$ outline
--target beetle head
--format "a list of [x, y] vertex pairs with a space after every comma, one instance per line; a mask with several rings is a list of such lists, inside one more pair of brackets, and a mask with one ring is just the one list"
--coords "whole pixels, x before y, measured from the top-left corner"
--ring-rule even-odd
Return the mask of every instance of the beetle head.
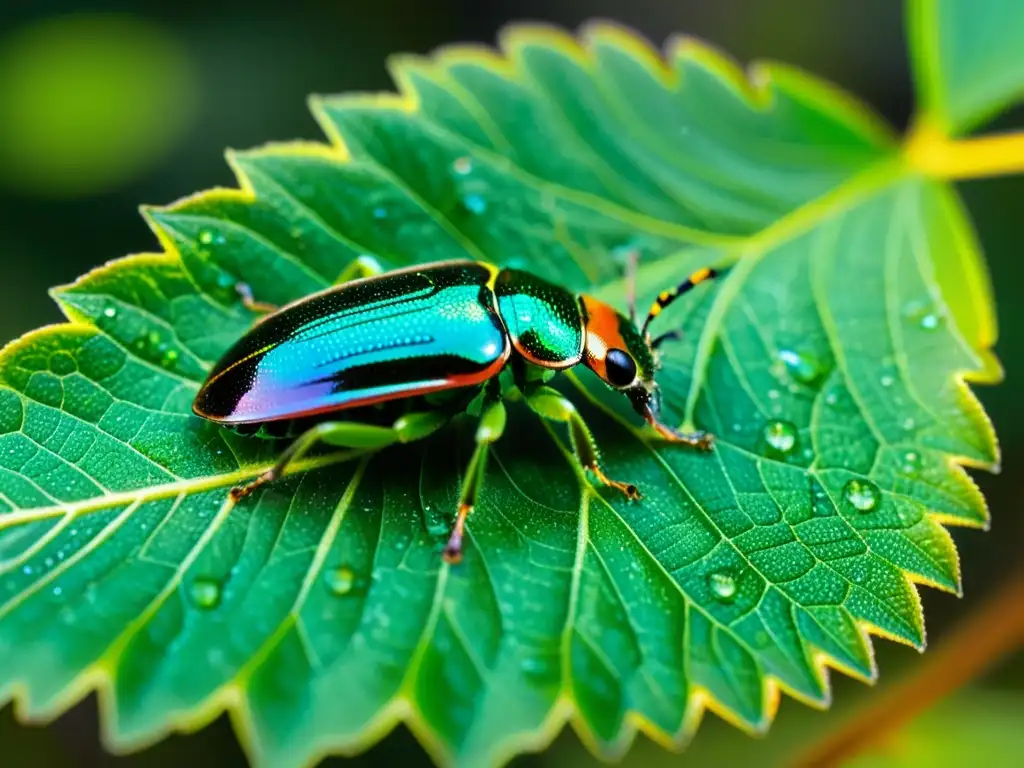
[[645, 417], [649, 412], [656, 415], [660, 407], [660, 395], [654, 379], [657, 366], [656, 354], [647, 337], [639, 331], [632, 321], [609, 305], [585, 294], [581, 300], [586, 314], [583, 362], [607, 384], [627, 395], [636, 411]]

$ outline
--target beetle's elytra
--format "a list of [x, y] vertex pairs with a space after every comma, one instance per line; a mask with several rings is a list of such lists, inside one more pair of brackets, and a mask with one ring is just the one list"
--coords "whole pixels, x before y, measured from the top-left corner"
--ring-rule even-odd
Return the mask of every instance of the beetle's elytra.
[[[249, 484], [231, 491], [236, 500], [280, 476], [290, 464], [319, 442], [351, 448], [376, 448], [426, 437], [473, 401], [481, 408], [476, 449], [467, 469], [456, 518], [443, 556], [451, 563], [461, 559], [465, 520], [472, 509], [482, 482], [488, 446], [501, 436], [505, 421], [503, 398], [513, 387], [540, 417], [567, 423], [578, 460], [604, 485], [614, 487], [630, 498], [641, 497], [636, 486], [604, 476], [590, 430], [569, 400], [544, 384], [554, 372], [582, 364], [628, 398], [635, 410], [665, 439], [707, 449], [712, 444], [709, 434], [679, 432], [659, 422], [659, 400], [655, 378], [658, 345], [675, 334], [669, 333], [653, 339], [647, 331], [652, 320], [676, 298], [717, 272], [700, 269], [677, 287], [660, 293], [641, 327], [637, 327], [632, 305], [628, 318], [594, 297], [578, 295], [526, 272], [473, 261], [441, 262], [382, 274], [369, 260], [358, 260], [334, 287], [278, 309], [257, 304], [244, 285], [239, 288], [247, 307], [268, 312], [215, 366], [192, 405], [200, 417], [253, 433], [280, 434], [289, 423], [312, 418], [317, 422], [295, 439], [274, 467]], [[339, 418], [341, 411], [398, 400], [405, 401], [404, 413], [389, 427]], [[512, 376], [498, 376], [508, 368]]]

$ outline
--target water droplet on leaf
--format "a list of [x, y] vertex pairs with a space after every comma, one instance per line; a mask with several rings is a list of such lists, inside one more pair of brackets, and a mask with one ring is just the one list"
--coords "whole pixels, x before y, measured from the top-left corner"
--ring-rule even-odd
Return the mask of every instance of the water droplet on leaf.
[[778, 357], [788, 374], [796, 381], [803, 384], [812, 384], [821, 377], [823, 370], [822, 362], [812, 353], [806, 350], [795, 350], [783, 349], [778, 352]]
[[214, 240], [214, 235], [212, 231], [208, 229], [204, 229], [199, 232], [198, 237], [199, 242], [205, 245], [211, 244]]
[[844, 495], [847, 501], [859, 512], [866, 513], [873, 511], [878, 505], [880, 498], [880, 493], [877, 487], [869, 481], [854, 478], [847, 482], [844, 488]]
[[337, 596], [345, 596], [351, 594], [356, 585], [356, 575], [349, 567], [343, 566], [331, 569], [325, 573], [325, 582], [327, 587], [331, 593]]
[[480, 215], [486, 212], [487, 208], [487, 203], [483, 196], [476, 194], [468, 194], [462, 198], [461, 204], [466, 211], [475, 215]]
[[541, 656], [526, 656], [521, 661], [521, 669], [526, 676], [531, 677], [547, 677], [551, 675], [553, 670], [553, 665], [549, 658]]
[[788, 422], [779, 420], [770, 422], [764, 427], [763, 436], [767, 445], [776, 452], [783, 454], [787, 454], [792, 451], [796, 444], [797, 438], [797, 431], [795, 426]]
[[473, 169], [473, 163], [471, 158], [467, 156], [462, 156], [455, 160], [452, 165], [452, 169], [455, 174], [461, 176], [465, 176], [471, 173]]
[[205, 610], [213, 609], [218, 606], [221, 598], [221, 587], [219, 583], [211, 579], [199, 578], [192, 582], [189, 591], [189, 595], [192, 602], [196, 607]]
[[105, 318], [111, 319], [115, 318], [118, 312], [116, 307], [112, 306], [108, 306], [103, 310], [103, 314]]
[[918, 474], [921, 468], [922, 462], [921, 454], [916, 451], [908, 450], [902, 456], [901, 470], [904, 474], [912, 476]]
[[933, 330], [939, 327], [942, 318], [937, 314], [933, 312], [929, 312], [920, 319], [920, 328], [927, 330]]
[[722, 602], [730, 602], [735, 599], [737, 589], [736, 580], [730, 573], [723, 571], [718, 571], [711, 573], [708, 577], [708, 584], [713, 596], [718, 600]]

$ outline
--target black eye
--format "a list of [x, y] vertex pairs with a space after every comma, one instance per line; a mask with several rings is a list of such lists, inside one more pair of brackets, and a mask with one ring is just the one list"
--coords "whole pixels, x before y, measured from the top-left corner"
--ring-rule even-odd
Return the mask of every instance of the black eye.
[[605, 360], [607, 379], [613, 386], [622, 387], [629, 385], [635, 379], [637, 371], [636, 363], [629, 354], [620, 349], [614, 348], [608, 351]]

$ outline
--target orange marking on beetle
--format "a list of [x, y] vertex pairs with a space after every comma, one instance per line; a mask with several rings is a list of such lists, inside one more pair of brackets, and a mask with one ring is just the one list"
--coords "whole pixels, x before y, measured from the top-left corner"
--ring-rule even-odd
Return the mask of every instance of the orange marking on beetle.
[[586, 313], [585, 328], [584, 361], [602, 379], [607, 381], [606, 357], [609, 350], [614, 348], [627, 349], [627, 344], [619, 329], [620, 317], [614, 308], [599, 300], [587, 295], [581, 295], [581, 302]]

